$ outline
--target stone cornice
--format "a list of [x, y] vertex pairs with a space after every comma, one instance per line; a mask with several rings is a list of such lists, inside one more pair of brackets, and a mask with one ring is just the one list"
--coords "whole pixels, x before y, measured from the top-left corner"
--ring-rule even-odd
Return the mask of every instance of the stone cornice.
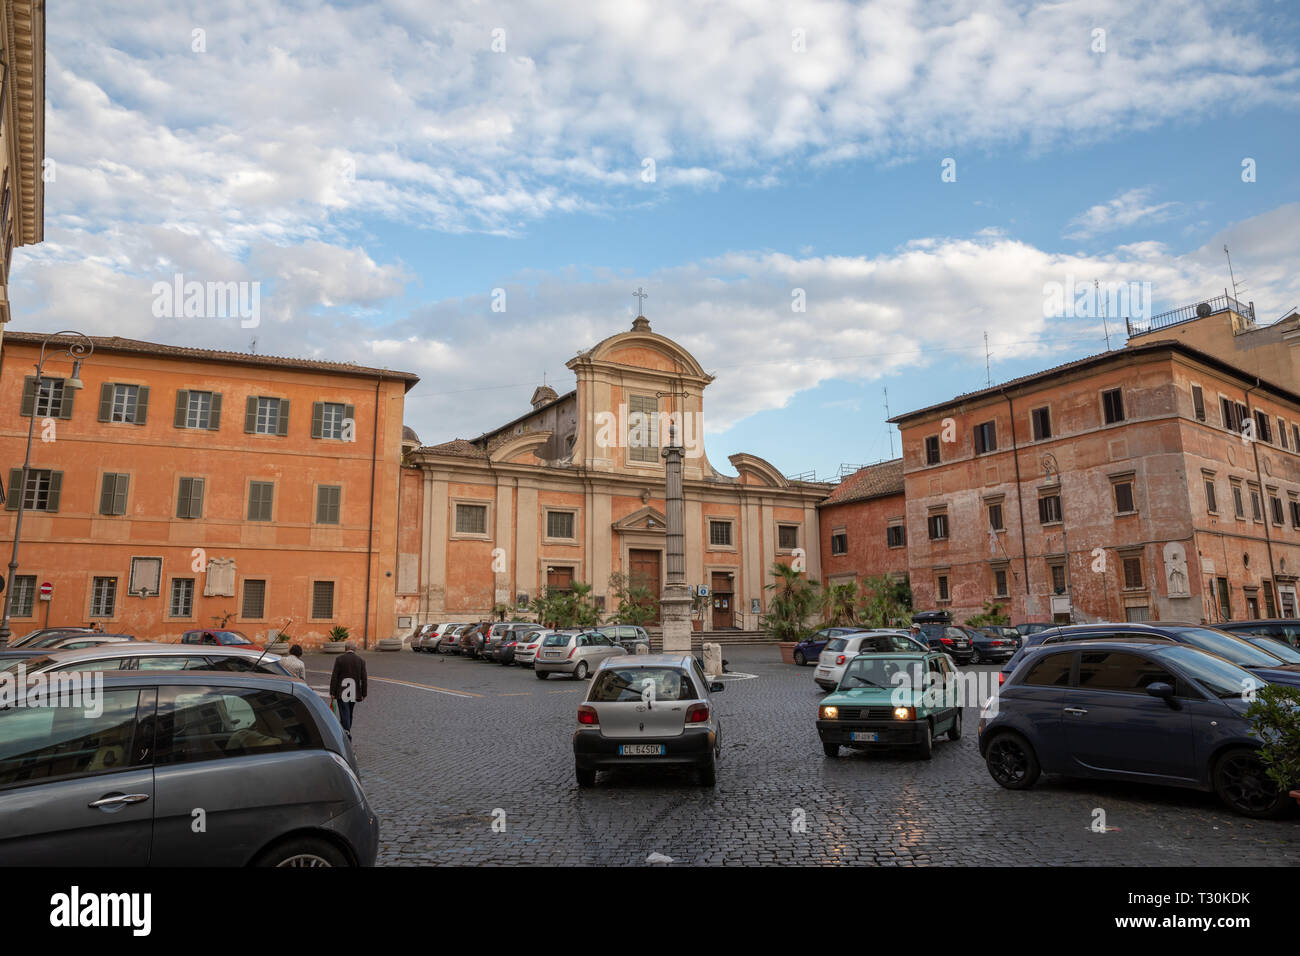
[[5, 30], [10, 42], [4, 52], [8, 75], [5, 102], [6, 118], [13, 144], [11, 180], [14, 186], [15, 246], [42, 242], [44, 202], [42, 167], [44, 158], [45, 62], [45, 0], [6, 0], [4, 4]]

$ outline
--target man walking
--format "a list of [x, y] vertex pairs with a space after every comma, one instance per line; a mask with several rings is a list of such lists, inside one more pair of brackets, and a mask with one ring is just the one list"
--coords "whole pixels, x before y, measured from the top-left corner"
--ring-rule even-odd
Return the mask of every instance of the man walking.
[[367, 690], [367, 678], [365, 661], [356, 653], [356, 642], [348, 641], [345, 646], [345, 652], [337, 657], [333, 668], [330, 685], [330, 692], [336, 703], [341, 724], [350, 739], [355, 705], [366, 698]]

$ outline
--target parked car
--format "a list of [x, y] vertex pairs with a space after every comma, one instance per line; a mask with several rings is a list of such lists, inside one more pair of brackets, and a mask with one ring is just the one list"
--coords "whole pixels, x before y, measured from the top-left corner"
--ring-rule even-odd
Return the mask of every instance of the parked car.
[[513, 628], [520, 622], [506, 622], [493, 624], [487, 633], [483, 647], [480, 653], [483, 659], [495, 662], [500, 662], [500, 657], [502, 644], [508, 637]]
[[972, 664], [1003, 662], [1010, 659], [1020, 647], [1019, 637], [1005, 637], [998, 633], [988, 633], [988, 629], [978, 629], [960, 625], [960, 629], [970, 638], [972, 652], [971, 659]]
[[578, 726], [573, 736], [576, 779], [581, 788], [593, 787], [599, 770], [628, 766], [647, 767], [694, 766], [698, 771], [700, 783], [711, 788], [716, 782], [716, 768], [721, 749], [721, 728], [711, 697], [725, 688], [721, 681], [709, 681], [696, 660], [688, 654], [620, 655], [601, 662], [578, 713]]
[[421, 640], [420, 650], [429, 653], [437, 653], [445, 648], [443, 642], [449, 633], [464, 625], [460, 622], [448, 622], [435, 625]]
[[110, 634], [94, 631], [80, 631], [76, 632], [58, 632], [50, 633], [24, 645], [20, 649], [29, 650], [79, 649], [107, 643], [116, 643], [134, 641], [136, 637], [126, 634]]
[[492, 622], [481, 622], [474, 625], [459, 637], [459, 645], [463, 656], [473, 659], [479, 658], [488, 632], [492, 626]]
[[9, 649], [16, 649], [32, 645], [44, 638], [53, 635], [70, 635], [84, 633], [99, 633], [94, 628], [77, 626], [73, 627], [62, 627], [44, 628], [32, 631], [13, 641], [8, 644]]
[[[437, 635], [439, 624], [427, 623], [420, 626], [408, 641], [413, 652], [431, 651], [436, 647]], [[433, 647], [428, 647], [425, 642], [429, 637], [433, 637], [434, 641]]]
[[969, 664], [973, 660], [974, 652], [970, 636], [959, 626], [925, 622], [918, 622], [922, 637], [929, 650], [947, 654], [958, 664]]
[[1003, 639], [1012, 639], [1017, 649], [1021, 646], [1024, 637], [1016, 627], [1003, 625], [989, 625], [976, 629], [993, 637]]
[[233, 629], [198, 629], [184, 632], [181, 639], [182, 644], [195, 644], [229, 646], [243, 646], [252, 647], [257, 646], [241, 632]]
[[514, 662], [520, 666], [531, 668], [535, 666], [536, 655], [540, 651], [543, 639], [552, 631], [542, 628], [525, 634], [516, 645], [514, 656]]
[[534, 660], [534, 672], [539, 679], [545, 679], [553, 673], [567, 673], [580, 680], [585, 679], [607, 658], [626, 655], [626, 651], [598, 631], [585, 631], [569, 634], [557, 631], [549, 631], [546, 635]]
[[1045, 630], [1052, 629], [1060, 626], [1051, 622], [1026, 622], [1014, 626], [1022, 637], [1027, 637]]
[[[911, 747], [922, 759], [930, 759], [935, 738], [943, 734], [955, 741], [962, 736], [962, 715], [959, 698], [943, 692], [956, 672], [946, 654], [933, 651], [890, 651], [856, 655], [848, 664], [835, 691], [820, 702], [816, 724], [826, 757], [837, 757], [841, 746], [860, 749]], [[929, 693], [931, 680], [939, 682], [936, 690]], [[906, 681], [899, 681], [898, 674], [908, 675]]]
[[438, 648], [441, 653], [461, 654], [462, 648], [460, 643], [461, 637], [471, 631], [474, 625], [466, 624], [459, 624], [452, 627], [440, 637]]
[[517, 649], [521, 643], [526, 643], [544, 630], [540, 625], [528, 623], [514, 623], [510, 628], [502, 642], [496, 658], [504, 667], [515, 662]]
[[814, 682], [824, 690], [830, 691], [836, 689], [849, 662], [860, 654], [894, 652], [924, 652], [928, 650], [910, 637], [891, 631], [870, 630], [850, 633], [833, 639], [827, 644], [820, 657], [814, 675]]
[[21, 663], [29, 676], [41, 673], [102, 672], [125, 670], [191, 670], [237, 672], [253, 672], [281, 677], [292, 677], [280, 662], [280, 657], [251, 648], [218, 645], [197, 647], [183, 645], [133, 641], [128, 643], [110, 644], [79, 650], [51, 651], [37, 657], [0, 660], [0, 671], [16, 672]]
[[623, 647], [626, 653], [635, 654], [639, 646], [645, 648], [644, 653], [650, 653], [651, 645], [649, 635], [641, 625], [619, 625], [602, 625], [598, 630], [613, 641]]
[[1031, 787], [1042, 773], [1164, 784], [1215, 792], [1234, 812], [1251, 817], [1279, 817], [1293, 809], [1291, 799], [1267, 777], [1245, 711], [1248, 705], [1244, 689], [1260, 683], [1254, 673], [1190, 644], [1159, 641], [1081, 641], [1047, 644], [1025, 659], [1002, 687], [993, 712], [987, 705], [978, 726], [979, 749], [995, 782], [1013, 791]]
[[[1191, 645], [1218, 656], [1250, 671], [1264, 681], [1300, 687], [1300, 664], [1287, 663], [1278, 656], [1239, 637], [1202, 625], [1171, 623], [1153, 624], [1145, 622], [1078, 625], [1065, 626], [1043, 634], [1039, 647], [1096, 638], [1133, 638]], [[1001, 670], [1000, 684], [1004, 684], [1026, 653], [1033, 649], [1029, 646], [1018, 652]]]
[[1300, 649], [1300, 619], [1261, 619], [1220, 623], [1212, 625], [1218, 629], [1244, 637], [1251, 634], [1270, 638]]
[[[157, 671], [105, 674], [99, 708], [89, 709], [74, 698], [0, 710], [0, 866], [370, 866], [378, 853], [378, 821], [361, 787], [351, 747], [327, 705], [303, 683], [256, 675]], [[220, 832], [195, 830], [193, 811], [200, 806]]]
[[858, 629], [850, 627], [829, 627], [823, 628], [806, 638], [796, 643], [793, 652], [794, 663], [798, 666], [803, 666], [810, 662], [814, 663], [820, 660], [821, 653], [825, 650], [828, 643], [834, 639], [853, 632]]

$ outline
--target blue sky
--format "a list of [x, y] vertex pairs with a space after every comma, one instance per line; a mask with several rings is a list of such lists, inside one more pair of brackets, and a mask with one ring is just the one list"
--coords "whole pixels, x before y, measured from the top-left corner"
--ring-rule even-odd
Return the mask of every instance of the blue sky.
[[[432, 13], [416, 2], [136, 5], [133, 17], [54, 4], [48, 12], [47, 151], [58, 172], [47, 188], [46, 243], [16, 254], [13, 328], [66, 328], [223, 348], [321, 357], [410, 369], [424, 378], [408, 398], [407, 420], [428, 443], [475, 435], [520, 413], [543, 374], [562, 391], [572, 384], [564, 360], [631, 322], [640, 284], [654, 329], [682, 341], [717, 378], [706, 400], [707, 451], [716, 467], [737, 450], [759, 454], [789, 474], [888, 457], [882, 389], [894, 414], [985, 385], [983, 332], [989, 332], [994, 382], [1103, 349], [1100, 322], [1043, 315], [1045, 282], [1149, 282], [1155, 312], [1220, 292], [1228, 282], [1222, 244], [1230, 244], [1239, 282], [1267, 321], [1300, 304], [1299, 64], [1295, 13], [1284, 3], [1105, 2], [1061, 5], [993, 0], [791, 4], [598, 3], [577, 11], [560, 5], [448, 2]], [[231, 319], [160, 319], [151, 308], [151, 284], [182, 272], [188, 280], [260, 282], [263, 312], [254, 331]], [[805, 290], [807, 312], [791, 312], [793, 289]], [[507, 290], [506, 312], [490, 309], [496, 288]], [[946, 158], [955, 160], [956, 181], [939, 176]], [[1242, 181], [1243, 159], [1254, 160], [1254, 182]]]

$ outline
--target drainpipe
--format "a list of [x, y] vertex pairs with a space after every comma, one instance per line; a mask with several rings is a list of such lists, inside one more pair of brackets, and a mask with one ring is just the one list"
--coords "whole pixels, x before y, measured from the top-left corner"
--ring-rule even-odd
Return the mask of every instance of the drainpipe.
[[371, 597], [373, 552], [375, 474], [377, 458], [377, 436], [380, 389], [383, 379], [381, 374], [376, 382], [372, 431], [372, 446], [369, 501], [365, 603], [365, 612], [363, 630], [363, 649], [368, 649]]
[[[1263, 513], [1265, 538], [1270, 570], [1270, 586], [1273, 592], [1274, 602], [1274, 614], [1278, 613], [1278, 608], [1280, 604], [1280, 597], [1278, 592], [1270, 529], [1271, 516], [1266, 496], [1267, 492], [1263, 480], [1260, 467], [1257, 440], [1251, 440], [1251, 444], [1257, 480], [1260, 488], [1261, 509]], [[1256, 377], [1255, 385], [1247, 388], [1245, 394], [1247, 401], [1248, 414], [1253, 414], [1250, 399], [1250, 393], [1261, 386], [1260, 378]]]
[[[1014, 407], [1011, 399], [1004, 387], [1001, 391], [1008, 404], [1010, 419], [1010, 429], [1013, 446], [1013, 458], [1015, 465], [1017, 503], [1018, 509], [1022, 547], [1022, 562], [1026, 597], [1030, 596], [1030, 585], [1027, 558], [1027, 544], [1021, 487], [1021, 474], [1019, 465], [1018, 446], [1015, 435]], [[1068, 552], [1067, 554], [1067, 568], [1068, 566]]]

